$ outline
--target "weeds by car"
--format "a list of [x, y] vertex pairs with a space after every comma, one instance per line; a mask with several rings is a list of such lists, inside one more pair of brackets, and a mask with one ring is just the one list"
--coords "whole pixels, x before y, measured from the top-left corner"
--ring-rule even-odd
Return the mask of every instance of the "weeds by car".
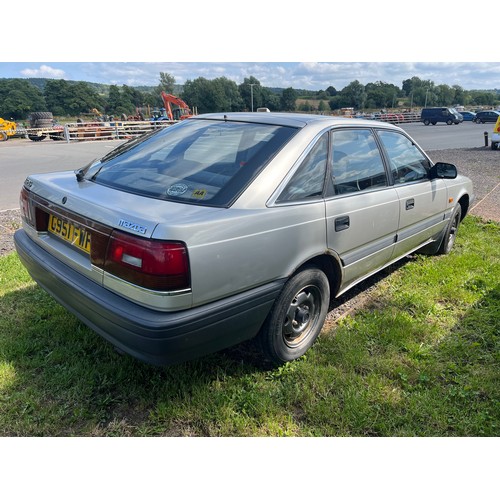
[[131, 141], [77, 171], [28, 176], [21, 192], [23, 227], [14, 234], [18, 255], [34, 279], [66, 308], [118, 348], [144, 361], [161, 365], [196, 358], [257, 336], [264, 355], [276, 365], [299, 358], [311, 347], [322, 327], [331, 301], [361, 281], [412, 252], [447, 253], [452, 249], [459, 223], [467, 213], [473, 197], [473, 184], [450, 164], [433, 162], [401, 128], [381, 122], [307, 115], [271, 113], [203, 114]]

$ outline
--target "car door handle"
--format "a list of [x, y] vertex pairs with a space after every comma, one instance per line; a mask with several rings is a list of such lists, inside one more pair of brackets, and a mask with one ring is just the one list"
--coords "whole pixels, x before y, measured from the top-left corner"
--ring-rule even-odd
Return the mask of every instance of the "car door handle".
[[335, 220], [335, 231], [337, 232], [345, 230], [349, 228], [350, 226], [350, 220], [349, 216], [343, 216], [345, 217], [340, 217], [336, 219]]
[[415, 200], [413, 199], [410, 199], [406, 200], [406, 210], [409, 210], [414, 208], [415, 206]]

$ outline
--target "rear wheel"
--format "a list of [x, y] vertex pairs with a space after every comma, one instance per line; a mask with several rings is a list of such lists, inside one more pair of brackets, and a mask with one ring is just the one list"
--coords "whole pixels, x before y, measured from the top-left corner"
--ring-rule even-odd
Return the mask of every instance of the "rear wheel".
[[427, 119], [423, 121], [424, 125], [428, 126], [430, 123], [431, 122]]
[[259, 338], [262, 349], [267, 358], [276, 365], [280, 365], [298, 358], [304, 354], [314, 342], [321, 330], [327, 314], [330, 297], [330, 289], [328, 279], [322, 271], [314, 267], [308, 267], [297, 273], [289, 279], [275, 303], [259, 334]]

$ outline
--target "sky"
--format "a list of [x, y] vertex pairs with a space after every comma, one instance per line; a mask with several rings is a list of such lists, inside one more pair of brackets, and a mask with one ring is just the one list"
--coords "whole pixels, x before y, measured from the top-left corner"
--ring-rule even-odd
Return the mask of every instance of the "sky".
[[190, 62], [122, 62], [27, 62], [14, 61], [0, 63], [0, 78], [49, 78], [84, 81], [98, 83], [135, 86], [158, 84], [160, 71], [173, 75], [178, 84], [201, 77], [212, 79], [224, 76], [239, 84], [243, 82], [245, 77], [254, 76], [263, 86], [315, 90], [323, 90], [330, 86], [340, 90], [356, 79], [364, 85], [371, 82], [381, 81], [401, 87], [404, 80], [417, 76], [424, 80], [431, 80], [436, 84], [459, 85], [466, 90], [500, 88], [500, 63], [482, 62], [336, 62], [254, 62], [210, 61]]

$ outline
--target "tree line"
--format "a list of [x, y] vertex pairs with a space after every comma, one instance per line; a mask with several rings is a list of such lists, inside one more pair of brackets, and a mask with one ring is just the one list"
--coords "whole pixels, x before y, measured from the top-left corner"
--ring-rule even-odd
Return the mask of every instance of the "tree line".
[[402, 82], [402, 87], [378, 81], [364, 85], [355, 79], [340, 91], [331, 86], [324, 90], [314, 91], [290, 88], [275, 89], [262, 86], [257, 78], [251, 76], [239, 84], [225, 77], [210, 79], [201, 77], [186, 81], [183, 86], [176, 85], [175, 78], [168, 73], [160, 72], [159, 85], [152, 87], [139, 87], [93, 84], [86, 82], [49, 79], [33, 82], [28, 79], [0, 79], [0, 116], [6, 119], [23, 120], [33, 111], [50, 111], [57, 117], [74, 117], [91, 114], [93, 110], [112, 116], [133, 115], [139, 110], [161, 108], [163, 104], [160, 95], [162, 91], [178, 95], [192, 108], [196, 108], [198, 113], [229, 111], [255, 110], [260, 107], [266, 107], [273, 111], [286, 111], [329, 112], [345, 107], [352, 107], [358, 110], [385, 108], [462, 105], [467, 106], [494, 106], [500, 102], [498, 93], [494, 91], [465, 90], [458, 85], [436, 85], [430, 80], [423, 80], [415, 76]]

